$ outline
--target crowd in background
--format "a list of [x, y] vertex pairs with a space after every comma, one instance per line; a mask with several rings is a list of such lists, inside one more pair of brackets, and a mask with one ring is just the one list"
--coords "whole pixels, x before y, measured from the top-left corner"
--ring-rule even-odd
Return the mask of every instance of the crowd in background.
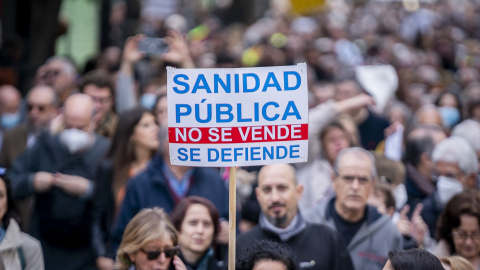
[[[303, 15], [295, 14], [290, 0], [274, 0], [250, 4], [252, 15], [247, 22], [231, 22], [222, 7], [230, 1], [198, 1], [193, 5], [179, 1], [152, 1], [119, 1], [111, 6], [108, 31], [103, 31], [104, 48], [91, 58], [84, 67], [78, 67], [68, 56], [53, 56], [35, 70], [31, 84], [20, 83], [22, 70], [14, 64], [19, 43], [2, 36], [0, 51], [0, 167], [7, 169], [0, 171], [0, 253], [6, 269], [148, 269], [155, 264], [176, 269], [224, 269], [227, 265], [228, 225], [228, 168], [190, 167], [171, 165], [168, 151], [167, 88], [166, 67], [189, 68], [228, 68], [294, 65], [303, 62], [308, 65], [309, 115], [309, 161], [305, 163], [237, 168], [238, 252], [253, 241], [273, 238], [291, 248], [299, 269], [326, 267], [321, 269], [380, 269], [396, 255], [390, 250], [424, 249], [438, 256], [446, 269], [480, 269], [480, 16], [480, 2], [475, 0], [387, 1], [357, 1], [331, 0]], [[357, 77], [356, 67], [363, 65], [392, 65], [398, 78], [398, 86], [393, 97], [381, 109]], [[146, 36], [164, 37], [169, 49], [161, 55], [146, 54], [138, 48]], [[402, 131], [398, 157], [390, 155], [388, 138]], [[321, 244], [297, 241], [303, 235], [322, 235]], [[306, 264], [313, 249], [331, 253]], [[239, 261], [247, 270], [247, 258]], [[286, 181], [279, 184], [271, 179]]]

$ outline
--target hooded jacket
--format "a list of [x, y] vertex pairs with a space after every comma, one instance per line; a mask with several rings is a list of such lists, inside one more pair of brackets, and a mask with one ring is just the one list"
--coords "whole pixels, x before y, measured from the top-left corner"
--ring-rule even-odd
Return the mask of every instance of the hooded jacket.
[[[392, 250], [403, 248], [403, 238], [395, 226], [387, 216], [379, 214], [375, 208], [367, 205], [366, 210], [367, 217], [350, 242], [347, 247], [356, 270], [369, 270], [382, 269], [388, 259], [388, 252]], [[329, 205], [334, 205], [335, 198], [332, 198], [331, 200], [315, 206], [307, 210], [304, 214], [306, 220], [313, 223], [324, 224], [336, 230], [337, 228], [332, 216]]]

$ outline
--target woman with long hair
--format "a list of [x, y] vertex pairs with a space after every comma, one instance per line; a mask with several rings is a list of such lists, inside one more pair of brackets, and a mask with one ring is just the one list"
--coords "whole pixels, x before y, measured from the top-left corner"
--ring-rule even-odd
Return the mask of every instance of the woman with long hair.
[[105, 158], [100, 164], [97, 170], [96, 179], [96, 188], [94, 196], [94, 211], [92, 211], [93, 228], [92, 233], [92, 239], [97, 257], [96, 265], [100, 269], [113, 269], [113, 260], [106, 257], [107, 253], [106, 244], [112, 224], [124, 198], [127, 180], [136, 175], [145, 169], [148, 163], [160, 146], [158, 135], [159, 129], [154, 116], [150, 111], [141, 107], [136, 107], [120, 114], [118, 125], [109, 150]]
[[0, 217], [1, 221], [0, 230], [0, 256], [2, 260], [0, 267], [6, 267], [3, 269], [14, 270], [19, 270], [23, 269], [30, 270], [44, 270], [44, 263], [41, 246], [39, 241], [25, 233], [21, 232], [18, 222], [19, 215], [16, 209], [14, 200], [9, 180], [0, 171]]

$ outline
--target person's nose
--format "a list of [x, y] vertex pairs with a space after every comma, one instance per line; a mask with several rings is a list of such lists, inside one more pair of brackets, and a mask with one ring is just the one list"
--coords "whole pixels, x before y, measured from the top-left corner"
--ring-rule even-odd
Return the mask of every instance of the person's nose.
[[464, 241], [465, 244], [470, 246], [471, 245], [473, 244], [473, 237], [470, 235], [468, 235]]
[[356, 190], [359, 189], [360, 185], [358, 178], [355, 178], [352, 183], [351, 186], [351, 188]]
[[162, 252], [158, 258], [157, 257], [157, 262], [162, 263], [164, 263], [166, 260], [165, 252]]
[[204, 225], [202, 223], [198, 223], [200, 224], [197, 224], [195, 228], [196, 232], [200, 234], [204, 232]]
[[280, 195], [277, 189], [273, 188], [275, 189], [272, 189], [271, 196], [271, 200], [275, 202], [278, 201], [279, 201], [280, 197]]

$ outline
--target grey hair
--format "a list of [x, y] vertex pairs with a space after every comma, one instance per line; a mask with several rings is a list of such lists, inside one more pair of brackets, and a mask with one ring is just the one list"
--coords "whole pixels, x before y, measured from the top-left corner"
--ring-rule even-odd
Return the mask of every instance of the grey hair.
[[346, 148], [340, 151], [338, 154], [334, 164], [334, 170], [335, 176], [339, 176], [339, 167], [340, 161], [345, 154], [352, 154], [356, 156], [362, 156], [362, 159], [365, 155], [366, 156], [370, 159], [371, 163], [371, 173], [372, 179], [376, 179], [377, 178], [377, 174], [375, 162], [375, 157], [368, 151], [362, 148], [358, 147], [353, 147], [349, 148]]
[[467, 119], [456, 125], [452, 131], [451, 136], [455, 136], [460, 137], [468, 141], [475, 151], [480, 151], [480, 123], [476, 121], [471, 119]]
[[432, 159], [434, 163], [441, 161], [446, 162], [452, 163], [456, 163], [461, 170], [464, 174], [468, 174], [477, 172], [478, 168], [478, 162], [476, 154], [473, 149], [466, 140], [460, 137], [456, 136], [451, 137], [446, 139], [437, 144], [433, 151], [432, 155]]
[[74, 78], [75, 78], [77, 74], [75, 65], [72, 61], [72, 60], [66, 57], [62, 56], [52, 56], [54, 57], [50, 57], [46, 62], [46, 64], [48, 64], [54, 61], [60, 61], [63, 65], [64, 71], [70, 75]]

